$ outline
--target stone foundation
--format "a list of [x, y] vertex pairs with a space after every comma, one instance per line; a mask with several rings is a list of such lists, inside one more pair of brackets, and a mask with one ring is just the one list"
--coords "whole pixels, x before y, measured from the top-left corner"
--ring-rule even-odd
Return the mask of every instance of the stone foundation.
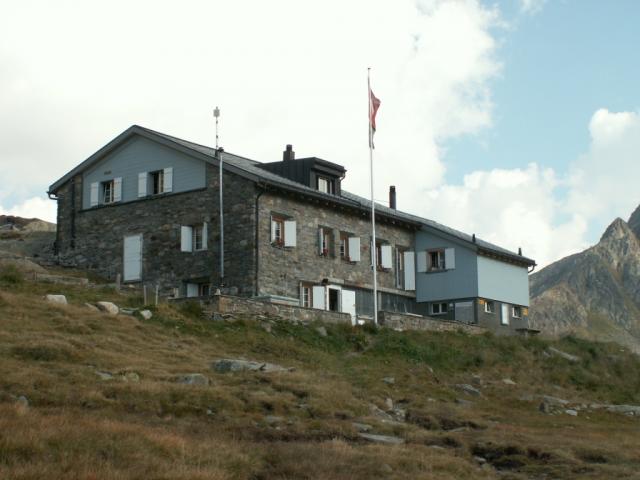
[[444, 331], [463, 331], [467, 333], [475, 335], [485, 333], [486, 329], [476, 325], [471, 325], [453, 321], [441, 320], [429, 317], [381, 311], [378, 316], [380, 325], [390, 328], [404, 330]]

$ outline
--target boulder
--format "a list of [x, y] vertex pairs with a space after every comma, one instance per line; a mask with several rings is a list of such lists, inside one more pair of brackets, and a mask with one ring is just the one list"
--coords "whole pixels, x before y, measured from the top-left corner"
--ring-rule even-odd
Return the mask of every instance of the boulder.
[[392, 445], [397, 445], [405, 443], [405, 440], [399, 437], [385, 435], [381, 435], [366, 433], [362, 433], [357, 434], [362, 438], [372, 442], [385, 444]]
[[243, 359], [220, 359], [215, 361], [211, 364], [211, 368], [218, 373], [225, 373], [245, 371], [263, 372], [267, 373], [276, 372], [285, 372], [292, 371], [293, 369], [274, 364], [263, 362], [251, 361]]
[[384, 377], [382, 381], [387, 384], [390, 385], [396, 384], [395, 383], [395, 378], [393, 377]]
[[540, 411], [547, 414], [551, 414], [561, 412], [565, 410], [565, 406], [569, 403], [568, 401], [563, 399], [546, 395], [542, 395], [542, 401], [539, 406]]
[[577, 356], [569, 354], [553, 347], [549, 347], [548, 349], [550, 353], [565, 359], [569, 361], [574, 363], [578, 362], [582, 359], [581, 358]]
[[139, 313], [141, 317], [145, 320], [148, 320], [152, 318], [153, 314], [150, 310], [146, 309], [145, 310], [141, 310]]
[[139, 376], [136, 372], [127, 372], [122, 375], [122, 380], [129, 382], [131, 382], [136, 383], [140, 381], [140, 377]]
[[358, 431], [363, 432], [369, 432], [373, 428], [371, 425], [363, 423], [356, 422], [352, 422], [353, 427], [357, 429]]
[[566, 409], [565, 412], [567, 415], [574, 416], [578, 416], [578, 412], [576, 410], [572, 409]]
[[16, 400], [16, 404], [21, 407], [25, 408], [29, 407], [29, 402], [26, 396], [22, 395], [20, 395]]
[[275, 424], [282, 423], [284, 422], [284, 418], [279, 416], [269, 415], [268, 415], [264, 417], [264, 421], [268, 424], [272, 425]]
[[189, 385], [193, 385], [208, 386], [209, 384], [209, 379], [205, 375], [198, 373], [192, 373], [186, 374], [176, 376], [174, 380], [178, 383]]
[[640, 416], [640, 406], [628, 405], [606, 405], [605, 407], [607, 411], [615, 413], [621, 413], [626, 415], [635, 416]]
[[328, 334], [326, 329], [324, 326], [320, 326], [315, 329], [318, 334], [322, 337], [327, 337]]
[[113, 379], [113, 374], [103, 371], [95, 371], [96, 375], [101, 379], [99, 380], [108, 381]]
[[66, 295], [56, 294], [48, 294], [44, 296], [44, 299], [48, 302], [65, 305], [67, 305], [67, 300], [65, 296]]
[[515, 382], [509, 378], [505, 378], [501, 380], [504, 384], [513, 386], [516, 385], [516, 382]]
[[94, 312], [99, 312], [99, 310], [96, 306], [88, 302], [84, 304], [85, 307]]
[[111, 302], [101, 301], [100, 301], [95, 304], [98, 308], [98, 309], [110, 315], [116, 315], [120, 312], [118, 306]]

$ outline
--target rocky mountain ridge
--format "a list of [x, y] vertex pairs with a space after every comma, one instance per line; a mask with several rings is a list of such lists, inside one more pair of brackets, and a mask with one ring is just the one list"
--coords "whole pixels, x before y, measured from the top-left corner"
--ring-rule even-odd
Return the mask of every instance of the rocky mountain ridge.
[[531, 301], [531, 326], [553, 335], [574, 333], [590, 338], [616, 341], [640, 352], [640, 207], [637, 207], [627, 222], [619, 218], [615, 219], [604, 232], [598, 244], [582, 252], [562, 259], [544, 268], [530, 277]]

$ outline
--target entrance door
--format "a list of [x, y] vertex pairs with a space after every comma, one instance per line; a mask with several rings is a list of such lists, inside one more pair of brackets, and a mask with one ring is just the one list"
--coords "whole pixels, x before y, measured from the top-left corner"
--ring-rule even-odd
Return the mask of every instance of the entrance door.
[[335, 311], [337, 312], [341, 311], [341, 287], [333, 286], [329, 285], [327, 288], [327, 309], [331, 311]]
[[345, 313], [349, 313], [351, 315], [351, 319], [352, 325], [356, 325], [356, 298], [355, 291], [347, 290], [342, 289], [341, 294], [341, 311]]
[[123, 280], [128, 281], [141, 280], [142, 256], [142, 234], [129, 236], [124, 237], [123, 268]]
[[503, 303], [501, 305], [501, 324], [504, 325], [509, 325], [509, 304]]

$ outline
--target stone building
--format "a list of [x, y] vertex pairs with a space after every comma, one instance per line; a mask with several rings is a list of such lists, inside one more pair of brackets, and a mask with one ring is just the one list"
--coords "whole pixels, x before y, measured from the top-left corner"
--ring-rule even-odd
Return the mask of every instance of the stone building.
[[[91, 269], [110, 279], [120, 278], [124, 282], [157, 287], [163, 296], [205, 296], [219, 288], [233, 294], [321, 309], [348, 312], [355, 318], [373, 316], [371, 257], [373, 250], [378, 262], [379, 310], [426, 315], [511, 330], [526, 324], [528, 301], [527, 269], [536, 263], [527, 258], [423, 218], [404, 213], [395, 209], [395, 190], [390, 191], [390, 207], [376, 205], [376, 246], [371, 245], [369, 201], [341, 189], [346, 172], [342, 166], [315, 157], [296, 159], [290, 145], [279, 162], [262, 163], [133, 125], [52, 185], [47, 193], [58, 202], [56, 250], [60, 264]], [[219, 162], [223, 164], [224, 242], [220, 238]]]

